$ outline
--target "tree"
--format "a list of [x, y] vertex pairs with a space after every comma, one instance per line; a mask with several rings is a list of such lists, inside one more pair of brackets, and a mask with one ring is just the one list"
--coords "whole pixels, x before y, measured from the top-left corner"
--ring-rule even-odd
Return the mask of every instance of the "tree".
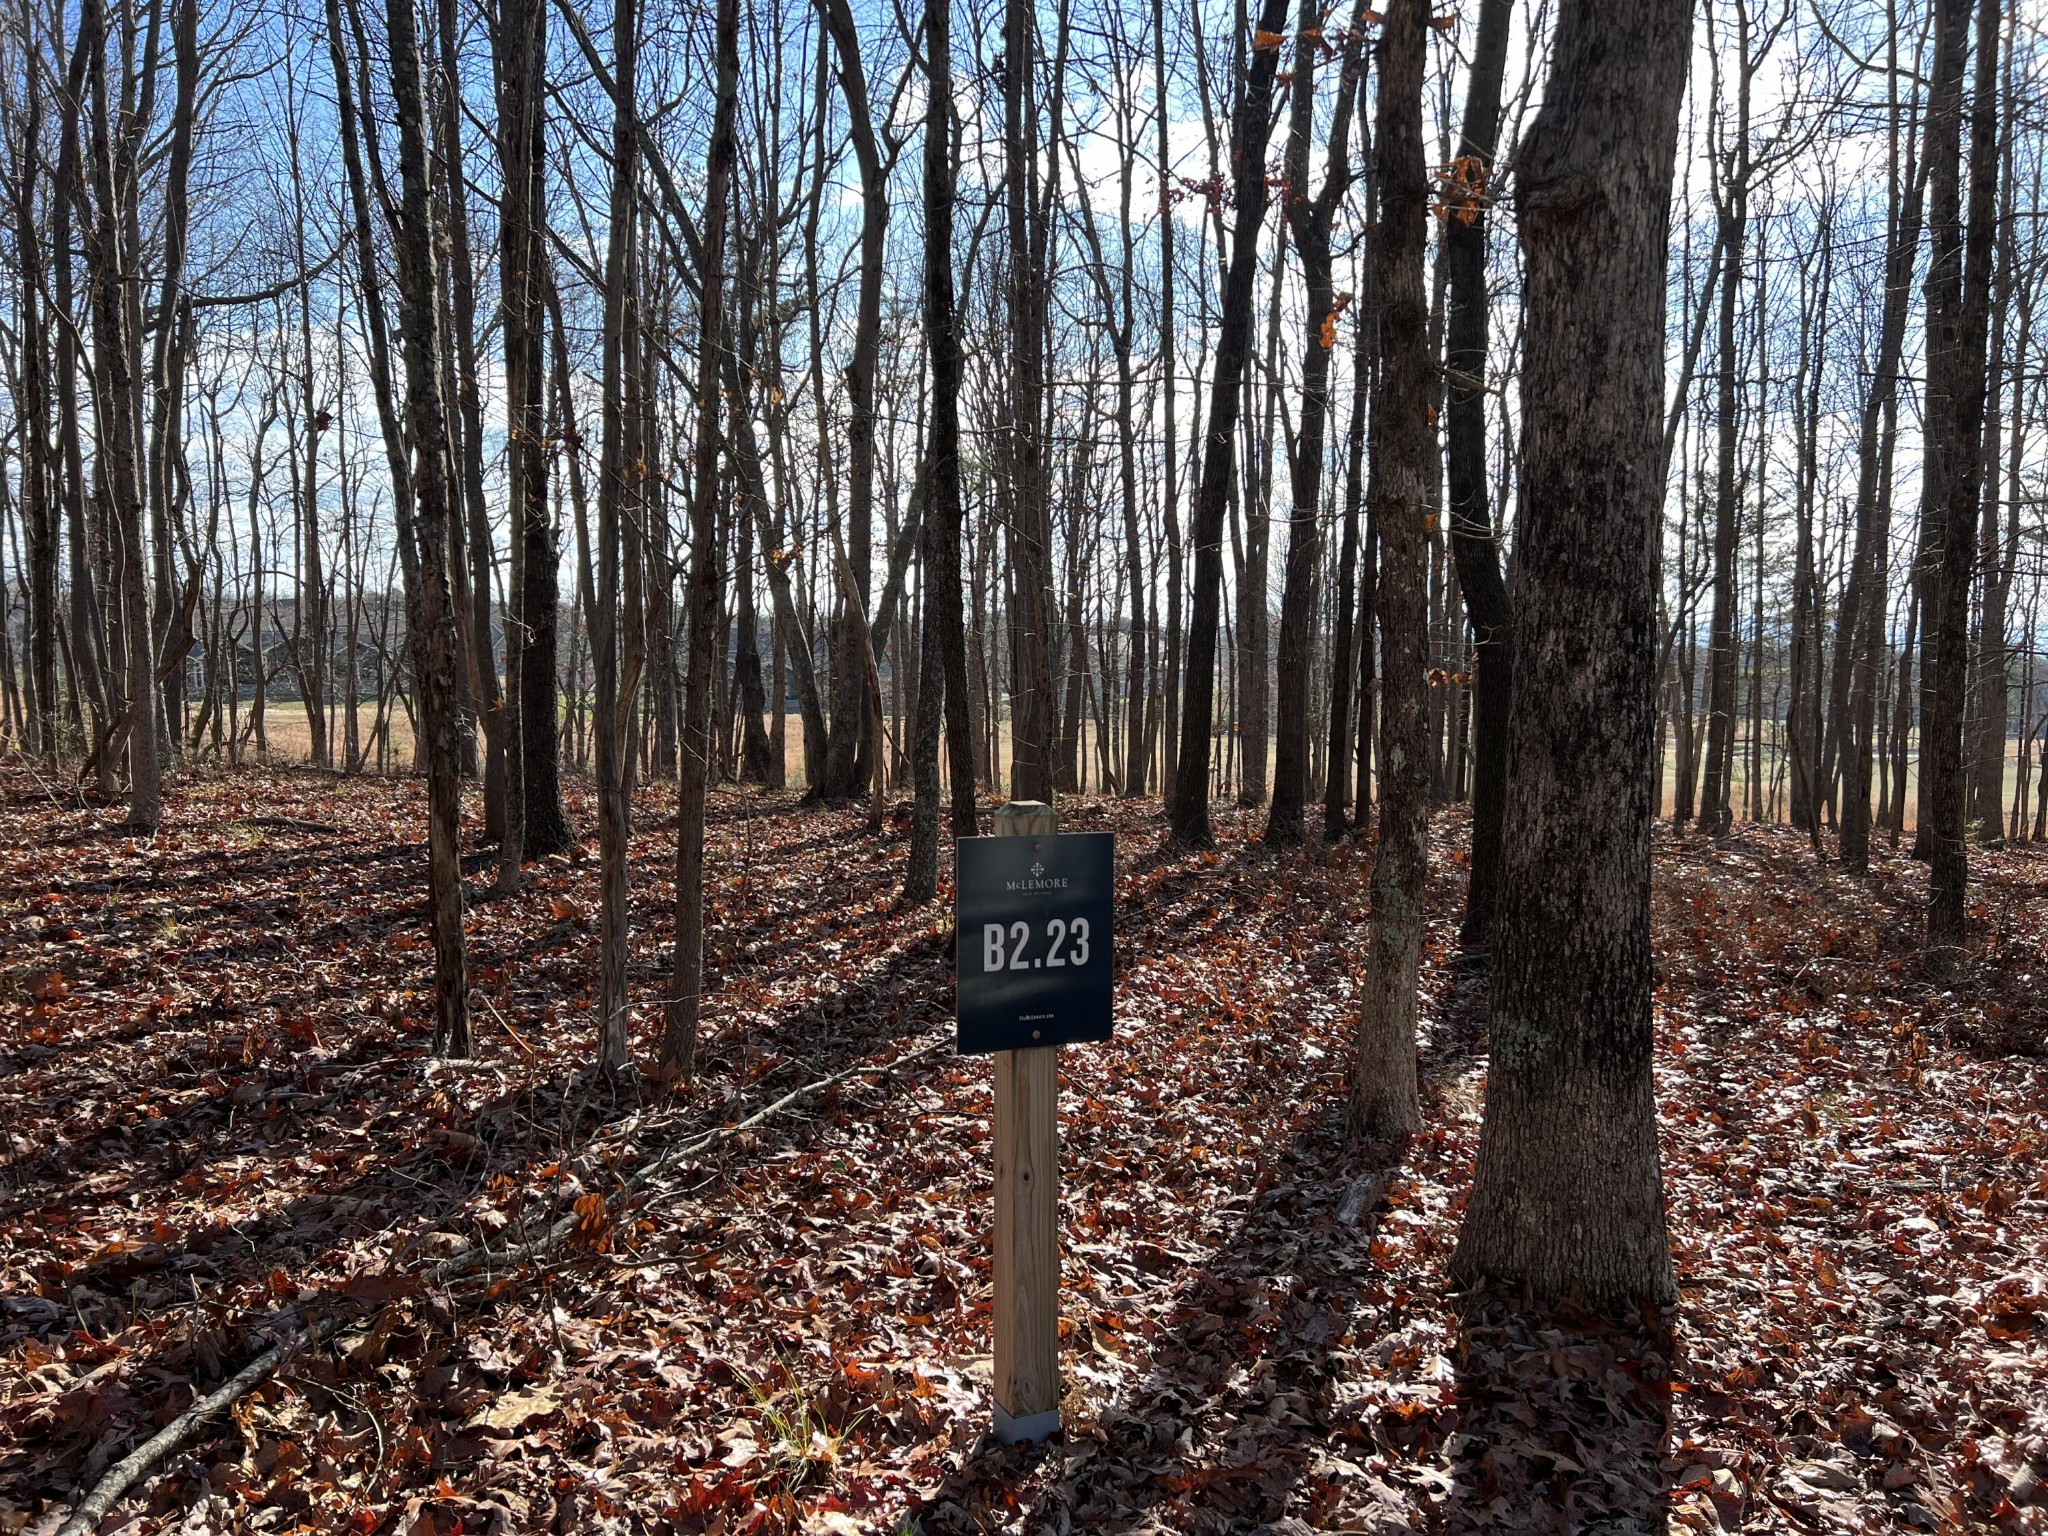
[[[830, 38], [848, 114], [849, 132], [861, 181], [861, 221], [859, 241], [859, 286], [851, 357], [846, 372], [849, 415], [847, 426], [847, 555], [863, 604], [870, 589], [876, 450], [876, 382], [881, 344], [885, 244], [889, 217], [888, 178], [899, 145], [891, 141], [886, 157], [875, 130], [854, 16], [848, 0], [816, 0]], [[824, 792], [835, 799], [859, 794], [879, 764], [871, 761], [870, 739], [880, 723], [869, 718], [862, 652], [866, 622], [858, 603], [843, 604], [832, 651], [831, 722]]]
[[735, 150], [739, 15], [738, 0], [718, 0], [715, 23], [716, 93], [712, 133], [707, 156], [705, 205], [701, 228], [696, 447], [690, 507], [691, 542], [688, 593], [688, 650], [682, 726], [682, 760], [678, 795], [674, 966], [659, 1065], [662, 1077], [687, 1080], [694, 1071], [696, 1038], [704, 987], [704, 842], [707, 788], [711, 769], [712, 686], [721, 579], [718, 564], [717, 510], [720, 502], [719, 449], [721, 440], [720, 357], [725, 348], [725, 261]]
[[1478, 1168], [1451, 1270], [1464, 1282], [1493, 1279], [1554, 1300], [1577, 1294], [1596, 1304], [1674, 1296], [1659, 1167], [1651, 1056], [1650, 833], [1655, 811], [1657, 560], [1663, 488], [1661, 426], [1669, 198], [1689, 44], [1689, 6], [1681, 0], [1572, 0], [1561, 9], [1545, 103], [1518, 150], [1517, 223], [1525, 263], [1522, 482], [1513, 601], [1519, 623], [1509, 734], [1506, 844], [1492, 1010], [1492, 1046]]
[[1298, 22], [1292, 108], [1286, 156], [1284, 209], [1305, 280], [1308, 324], [1302, 347], [1301, 410], [1290, 451], [1291, 508], [1278, 648], [1279, 688], [1272, 795], [1266, 832], [1269, 843], [1289, 847], [1304, 840], [1303, 812], [1309, 793], [1309, 689], [1300, 682], [1309, 675], [1321, 548], [1318, 533], [1326, 424], [1330, 413], [1330, 366], [1342, 304], [1334, 290], [1331, 226], [1351, 183], [1349, 135], [1365, 53], [1365, 0], [1355, 6], [1347, 31], [1334, 115], [1329, 131], [1323, 187], [1311, 197], [1308, 166], [1315, 107], [1315, 59], [1322, 46], [1320, 13], [1311, 0], [1302, 0]]
[[[1884, 649], [1890, 533], [1889, 467], [1896, 438], [1897, 396], [1915, 260], [1922, 225], [1926, 176], [1913, 115], [1905, 116], [1902, 136], [1896, 84], [1897, 36], [1893, 28], [1888, 45], [1891, 54], [1887, 232], [1877, 354], [1860, 413], [1852, 547], [1848, 577], [1838, 608], [1830, 709], [1822, 752], [1821, 780], [1828, 785], [1840, 781], [1838, 857], [1856, 874], [1867, 871], [1872, 823], [1877, 708]], [[1904, 163], [1900, 164], [1900, 138], [1904, 138]]]
[[1217, 642], [1220, 617], [1224, 519], [1236, 468], [1235, 451], [1243, 382], [1250, 345], [1254, 283], [1259, 266], [1258, 237], [1269, 197], [1263, 158], [1272, 127], [1272, 99], [1287, 0], [1263, 0], [1249, 65], [1232, 117], [1230, 139], [1234, 217], [1223, 285], [1223, 300], [1203, 445], [1203, 460], [1191, 535], [1194, 559], [1193, 591], [1179, 747], [1170, 813], [1172, 835], [1182, 844], [1205, 845], [1211, 841], [1208, 807]]
[[[48, 340], [39, 282], [25, 280], [18, 291], [19, 366], [16, 399], [23, 440], [18, 498], [28, 560], [26, 604], [27, 681], [31, 704], [32, 746], [52, 764], [58, 759], [62, 720], [58, 688], [60, 528], [49, 415]], [[42, 69], [33, 65], [27, 69], [21, 118], [16, 126], [11, 93], [1, 102], [18, 149], [11, 187], [17, 257], [25, 274], [44, 271], [36, 191], [43, 158]], [[24, 43], [31, 59], [37, 54], [37, 7], [26, 3], [20, 8]]]
[[961, 526], [964, 512], [960, 473], [958, 401], [962, 387], [963, 363], [955, 305], [952, 249], [954, 198], [950, 0], [928, 0], [926, 10], [927, 108], [923, 162], [925, 202], [924, 305], [932, 382], [931, 413], [926, 457], [928, 493], [921, 535], [925, 594], [920, 642], [919, 687], [913, 729], [913, 795], [912, 834], [902, 898], [907, 905], [928, 901], [936, 894], [940, 807], [939, 738], [942, 708], [950, 751], [955, 836], [973, 834], [975, 822], [961, 590]]
[[549, 257], [545, 245], [547, 0], [502, 0], [497, 32], [499, 143], [504, 188], [499, 209], [499, 258], [508, 406], [508, 475], [516, 571], [507, 630], [518, 632], [519, 660], [516, 674], [508, 663], [507, 698], [515, 701], [523, 857], [540, 859], [564, 851], [573, 840], [560, 797], [557, 693], [558, 536], [548, 499], [544, 398], [546, 384], [543, 285]]
[[608, 242], [603, 287], [601, 458], [595, 569], [587, 604], [594, 677], [593, 736], [599, 812], [600, 874], [600, 1066], [618, 1072], [629, 1064], [627, 981], [630, 921], [627, 888], [630, 798], [627, 732], [639, 679], [638, 600], [637, 522], [644, 468], [636, 390], [640, 353], [638, 302], [639, 137], [635, 110], [639, 42], [636, 0], [621, 0], [615, 9], [614, 117]]
[[1374, 252], [1381, 374], [1371, 422], [1371, 501], [1381, 550], [1377, 616], [1383, 636], [1384, 674], [1381, 693], [1379, 831], [1373, 867], [1368, 966], [1351, 1084], [1349, 1122], [1354, 1135], [1390, 1138], [1419, 1128], [1415, 1049], [1417, 994], [1424, 929], [1430, 784], [1425, 641], [1428, 481], [1434, 472], [1430, 411], [1432, 363], [1423, 270], [1428, 218], [1428, 189], [1422, 137], [1422, 97], [1429, 18], [1427, 0], [1398, 0], [1389, 8], [1381, 39], [1375, 180], [1380, 212]]
[[1487, 489], [1485, 400], [1489, 318], [1486, 219], [1490, 205], [1512, 0], [1485, 0], [1481, 7], [1459, 136], [1459, 153], [1451, 168], [1444, 211], [1443, 259], [1448, 268], [1445, 359], [1447, 508], [1451, 549], [1461, 593], [1476, 641], [1471, 849], [1463, 937], [1468, 946], [1490, 944], [1498, 900], [1506, 783], [1506, 738], [1513, 663], [1513, 615], [1496, 545]]
[[1921, 684], [1925, 815], [1920, 835], [1931, 867], [1927, 938], [1943, 966], [1964, 943], [1968, 851], [1964, 771], [1964, 703], [1969, 681], [1969, 607], [1982, 473], [1988, 315], [1996, 225], [1998, 0], [1982, 0], [1978, 11], [1976, 77], [1970, 120], [1970, 171], [1967, 234], [1962, 199], [1963, 82], [1971, 24], [1970, 0], [1937, 0], [1934, 24], [1935, 57], [1927, 118], [1931, 249], [1927, 281], [1928, 383], [1924, 422], [1926, 453], [1922, 477], [1922, 569], [1928, 580]]
[[449, 489], [450, 461], [443, 379], [440, 288], [417, 21], [411, 0], [388, 0], [387, 29], [393, 97], [397, 109], [401, 195], [397, 245], [402, 346], [407, 378], [407, 422], [413, 453], [412, 474], [418, 578], [410, 618], [421, 736], [426, 748], [429, 808], [429, 856], [436, 972], [436, 1050], [463, 1057], [470, 1049], [463, 933], [459, 833], [460, 790], [455, 734], [459, 641], [450, 589], [447, 530], [455, 511]]
[[106, 77], [106, 24], [103, 0], [84, 0], [79, 46], [88, 52], [92, 177], [96, 208], [86, 244], [91, 281], [94, 346], [93, 400], [99, 428], [95, 473], [111, 514], [111, 529], [119, 551], [118, 625], [122, 646], [120, 679], [126, 707], [102, 753], [103, 766], [117, 742], [125, 742], [128, 762], [128, 824], [140, 833], [155, 833], [161, 817], [162, 787], [147, 569], [137, 404], [139, 342], [128, 304], [129, 284], [140, 280], [123, 199], [132, 195], [133, 179], [121, 174], [135, 120], [125, 112], [117, 126]]
[[1045, 218], [1039, 199], [1036, 72], [1037, 38], [1032, 0], [1005, 0], [1003, 68], [1006, 226], [1010, 311], [1008, 424], [1005, 434], [1010, 548], [1016, 590], [1013, 619], [1012, 795], [1016, 800], [1051, 802], [1057, 785], [1058, 699], [1054, 677], [1056, 609], [1052, 585], [1052, 542], [1042, 424], [1046, 317]]

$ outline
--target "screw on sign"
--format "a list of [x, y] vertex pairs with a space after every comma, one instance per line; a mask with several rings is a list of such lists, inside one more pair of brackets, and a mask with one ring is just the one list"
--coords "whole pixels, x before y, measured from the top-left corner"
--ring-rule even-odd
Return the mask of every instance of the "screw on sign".
[[1057, 1184], [1057, 1046], [1111, 1038], [1114, 842], [1112, 834], [1059, 834], [1057, 813], [1040, 802], [1019, 802], [997, 812], [995, 837], [961, 838], [956, 845], [956, 1019], [960, 1052], [994, 1052], [995, 1225], [993, 1246], [994, 1414], [997, 1437], [1006, 1442], [1043, 1440], [1059, 1428]]

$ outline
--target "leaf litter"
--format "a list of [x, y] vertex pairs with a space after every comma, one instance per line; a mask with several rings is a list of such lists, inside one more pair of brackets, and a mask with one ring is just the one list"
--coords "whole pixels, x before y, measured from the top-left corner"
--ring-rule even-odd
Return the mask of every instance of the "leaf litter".
[[[1974, 853], [1976, 949], [1964, 973], [1931, 980], [1917, 952], [1924, 874], [1892, 854], [1863, 882], [1818, 865], [1793, 833], [1752, 827], [1719, 844], [1659, 834], [1655, 884], [1661, 1144], [1682, 1298], [1669, 1314], [1612, 1319], [1446, 1289], [1485, 1088], [1485, 975], [1455, 948], [1463, 817], [1439, 816], [1423, 992], [1425, 1131], [1404, 1146], [1348, 1146], [1341, 1115], [1365, 929], [1370, 847], [1272, 857], [1228, 814], [1213, 852], [1168, 851], [1154, 806], [1072, 800], [1068, 827], [1119, 832], [1118, 1040], [1062, 1054], [1063, 1435], [1042, 1448], [999, 1448], [988, 1437], [989, 1064], [951, 1055], [947, 908], [895, 909], [904, 830], [777, 796], [714, 796], [708, 998], [699, 1082], [682, 1098], [593, 1074], [598, 866], [588, 845], [532, 867], [519, 894], [487, 900], [488, 854], [467, 858], [476, 1059], [432, 1062], [418, 785], [251, 772], [181, 777], [156, 840], [129, 839], [104, 809], [56, 806], [24, 777], [1, 784], [0, 1128], [0, 1533], [49, 1530], [108, 1465], [281, 1339], [287, 1364], [138, 1486], [104, 1530], [877, 1532], [1642, 1530], [2048, 1530], [2047, 859], [2023, 850]], [[671, 939], [673, 805], [652, 789], [637, 804], [632, 873], [635, 1048], [651, 1056]], [[437, 1260], [513, 1249], [566, 1219], [568, 1241], [535, 1260], [425, 1283]], [[788, 1099], [786, 1106], [693, 1157], [665, 1155]], [[570, 788], [572, 823], [593, 824], [587, 792]]]

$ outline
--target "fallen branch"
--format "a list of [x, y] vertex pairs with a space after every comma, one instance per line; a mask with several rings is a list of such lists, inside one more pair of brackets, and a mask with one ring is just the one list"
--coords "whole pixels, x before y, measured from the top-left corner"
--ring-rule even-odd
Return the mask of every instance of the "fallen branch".
[[[100, 1479], [59, 1526], [54, 1536], [80, 1536], [95, 1529], [118, 1501], [161, 1460], [183, 1446], [205, 1422], [273, 1376], [304, 1337], [275, 1344], [113, 1466]], [[619, 1199], [630, 1198], [655, 1175], [683, 1158], [700, 1155], [758, 1126], [791, 1105], [867, 1072], [887, 1074], [934, 1054], [952, 1042], [941, 1038], [884, 1063], [860, 1063], [795, 1089], [730, 1126], [719, 1127], [670, 1149], [628, 1178], [620, 1188]], [[420, 1272], [422, 1280], [441, 1284], [478, 1267], [506, 1267], [540, 1258], [563, 1244], [582, 1219], [573, 1211], [554, 1222], [539, 1239], [500, 1251], [476, 1244]], [[311, 1333], [323, 1343], [341, 1326], [339, 1318], [322, 1320]]]
[[238, 826], [251, 825], [333, 835], [340, 834], [339, 826], [287, 815], [270, 814], [239, 817], [228, 824]]
[[[273, 1345], [209, 1395], [197, 1401], [156, 1434], [109, 1469], [58, 1528], [54, 1536], [79, 1536], [95, 1529], [129, 1488], [161, 1459], [180, 1447], [204, 1421], [222, 1411], [275, 1373], [303, 1337]], [[332, 1319], [314, 1330], [323, 1339], [338, 1325]]]

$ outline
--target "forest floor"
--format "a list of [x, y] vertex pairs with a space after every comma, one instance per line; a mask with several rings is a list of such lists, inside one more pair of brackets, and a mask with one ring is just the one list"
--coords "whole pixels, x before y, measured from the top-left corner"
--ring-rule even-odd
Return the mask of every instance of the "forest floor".
[[[592, 1075], [597, 863], [589, 848], [539, 865], [520, 895], [487, 900], [488, 853], [470, 859], [476, 1060], [431, 1062], [420, 787], [291, 773], [179, 776], [153, 842], [9, 766], [0, 782], [0, 1536], [53, 1530], [73, 1497], [158, 1426], [277, 1340], [329, 1331], [141, 1483], [103, 1529], [213, 1531], [1103, 1532], [2044, 1530], [2048, 1514], [2048, 856], [1974, 853], [1973, 957], [1960, 977], [1930, 980], [1917, 953], [1923, 871], [1893, 854], [1860, 882], [1819, 864], [1794, 834], [1746, 827], [1721, 844], [1658, 835], [1658, 1100], [1681, 1300], [1667, 1315], [1611, 1320], [1449, 1290], [1444, 1276], [1476, 1149], [1485, 1062], [1485, 978], [1456, 952], [1463, 818], [1438, 818], [1422, 1014], [1425, 1132], [1403, 1146], [1349, 1146], [1342, 1135], [1349, 1034], [1364, 949], [1369, 852], [1347, 846], [1275, 858], [1229, 813], [1213, 854], [1167, 852], [1156, 805], [1071, 801], [1066, 826], [1119, 832], [1118, 1039], [1062, 1055], [1063, 1435], [1041, 1448], [1001, 1449], [988, 1436], [989, 1061], [951, 1054], [948, 908], [894, 909], [904, 836], [781, 797], [715, 798], [709, 1006], [699, 1081], [686, 1098]], [[673, 803], [649, 792], [633, 840], [635, 1049], [649, 1054], [667, 974]], [[571, 1215], [572, 1240], [538, 1261], [429, 1284], [421, 1273], [481, 1238], [501, 1250]], [[689, 1139], [852, 1067], [852, 1075], [699, 1154]], [[594, 826], [587, 788], [571, 786], [573, 824]]]

